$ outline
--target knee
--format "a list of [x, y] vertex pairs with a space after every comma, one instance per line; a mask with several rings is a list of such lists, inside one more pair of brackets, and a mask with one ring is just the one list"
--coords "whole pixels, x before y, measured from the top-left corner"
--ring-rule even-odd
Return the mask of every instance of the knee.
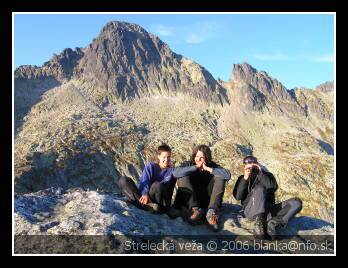
[[121, 176], [119, 179], [118, 184], [120, 189], [123, 189], [127, 183], [128, 179], [126, 176]]
[[163, 186], [160, 182], [156, 181], [152, 183], [151, 188], [152, 191], [157, 191], [155, 192], [160, 191], [161, 191]]
[[300, 211], [302, 210], [302, 203], [303, 203], [301, 199], [296, 197], [294, 198], [292, 198], [288, 200], [288, 205], [289, 203], [292, 208], [297, 210]]

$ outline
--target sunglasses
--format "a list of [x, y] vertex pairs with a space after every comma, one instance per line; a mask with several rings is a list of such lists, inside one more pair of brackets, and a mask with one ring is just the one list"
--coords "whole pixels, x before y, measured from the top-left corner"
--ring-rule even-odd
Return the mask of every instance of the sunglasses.
[[242, 163], [247, 164], [254, 164], [258, 162], [254, 159], [247, 159]]

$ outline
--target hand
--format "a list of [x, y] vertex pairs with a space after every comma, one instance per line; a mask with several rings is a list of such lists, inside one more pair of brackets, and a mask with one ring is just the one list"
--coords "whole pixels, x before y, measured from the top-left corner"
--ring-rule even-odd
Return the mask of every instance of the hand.
[[244, 168], [244, 179], [247, 180], [249, 179], [252, 172], [253, 164], [247, 164]]
[[196, 167], [200, 170], [204, 169], [203, 168], [204, 160], [200, 160], [202, 161], [196, 162]]
[[204, 163], [206, 162], [203, 162], [203, 170], [208, 171], [210, 173], [212, 173], [213, 169], [209, 167]]
[[148, 204], [149, 200], [149, 196], [147, 195], [142, 195], [139, 200], [140, 204], [144, 205]]

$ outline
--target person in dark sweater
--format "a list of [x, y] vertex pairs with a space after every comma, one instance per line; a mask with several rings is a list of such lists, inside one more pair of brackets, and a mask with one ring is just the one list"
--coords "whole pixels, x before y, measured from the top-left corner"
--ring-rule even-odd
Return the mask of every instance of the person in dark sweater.
[[173, 169], [171, 161], [171, 149], [167, 144], [163, 144], [157, 148], [157, 154], [158, 162], [149, 162], [145, 167], [140, 178], [140, 182], [138, 188], [135, 184], [134, 181], [127, 177], [123, 176], [119, 179], [119, 187], [121, 191], [126, 197], [128, 202], [132, 203], [139, 208], [155, 212], [165, 212], [172, 218], [179, 216], [174, 215], [178, 211], [172, 211], [171, 202], [176, 180], [173, 176]]
[[264, 170], [258, 162], [256, 157], [252, 156], [248, 156], [243, 159], [244, 169], [244, 175], [239, 176], [233, 191], [233, 195], [237, 200], [241, 200], [244, 216], [252, 220], [255, 220], [253, 233], [257, 237], [264, 238], [268, 236], [269, 238], [274, 239], [279, 235], [279, 231], [302, 209], [302, 201], [298, 198], [293, 198], [277, 204], [275, 202], [275, 193], [278, 188], [278, 185], [273, 174]]
[[190, 161], [186, 161], [181, 164], [180, 167], [175, 168], [173, 174], [177, 180], [178, 188], [173, 206], [178, 209], [187, 208], [190, 214], [189, 218], [189, 222], [194, 224], [201, 221], [206, 211], [206, 219], [208, 223], [215, 231], [219, 231], [218, 219], [219, 211], [221, 207], [226, 183], [231, 177], [230, 172], [224, 169], [213, 161], [210, 148], [205, 145], [199, 145], [194, 148]]

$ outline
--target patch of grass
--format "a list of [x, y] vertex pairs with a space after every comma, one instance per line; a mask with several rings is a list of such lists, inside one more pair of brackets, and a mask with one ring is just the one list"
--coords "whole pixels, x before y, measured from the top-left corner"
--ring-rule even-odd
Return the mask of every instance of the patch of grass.
[[287, 146], [280, 144], [274, 144], [273, 146], [272, 144], [272, 149], [276, 152], [283, 154], [287, 153], [289, 152], [285, 149], [286, 147]]

